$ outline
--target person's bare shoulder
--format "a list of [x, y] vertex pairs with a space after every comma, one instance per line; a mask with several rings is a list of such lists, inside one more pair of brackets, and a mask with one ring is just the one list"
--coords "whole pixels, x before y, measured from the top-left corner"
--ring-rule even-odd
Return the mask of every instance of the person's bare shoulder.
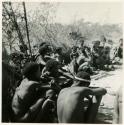
[[60, 91], [59, 95], [63, 93], [67, 92], [70, 87], [69, 88], [65, 88]]
[[77, 86], [73, 87], [65, 88], [61, 90], [59, 95], [65, 95], [72, 94], [76, 93], [74, 94], [80, 94], [78, 95], [82, 94], [86, 95], [89, 94], [87, 95], [91, 94], [92, 94], [92, 93], [91, 89], [87, 87], [82, 87]]

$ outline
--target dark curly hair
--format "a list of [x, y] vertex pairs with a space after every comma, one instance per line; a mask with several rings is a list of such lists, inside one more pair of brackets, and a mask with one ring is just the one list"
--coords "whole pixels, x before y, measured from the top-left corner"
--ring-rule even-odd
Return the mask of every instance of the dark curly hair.
[[[83, 71], [79, 71], [76, 76], [76, 77], [87, 80], [91, 80], [90, 75], [89, 73]], [[87, 84], [89, 87], [90, 83], [90, 82], [83, 81], [83, 84]]]
[[46, 54], [49, 50], [49, 45], [45, 45], [47, 44], [43, 45], [44, 46], [40, 47], [39, 51], [40, 55], [42, 55]]
[[43, 42], [38, 46], [41, 47], [45, 45], [49, 45], [48, 44], [47, 42]]
[[54, 59], [49, 59], [51, 60], [47, 61], [46, 65], [46, 69], [47, 71], [51, 71], [55, 69], [57, 69], [57, 67], [61, 64], [59, 62]]
[[60, 54], [62, 51], [62, 47], [59, 47], [55, 49], [55, 53], [56, 53]]
[[35, 77], [35, 75], [39, 67], [40, 67], [39, 64], [32, 62], [28, 63], [26, 63], [23, 70], [22, 74], [27, 78], [31, 80], [32, 80], [33, 77]]

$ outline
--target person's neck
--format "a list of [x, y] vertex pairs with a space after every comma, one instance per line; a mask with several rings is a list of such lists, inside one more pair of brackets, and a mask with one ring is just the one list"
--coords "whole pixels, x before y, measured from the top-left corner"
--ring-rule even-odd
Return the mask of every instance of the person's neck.
[[76, 87], [78, 85], [72, 84], [71, 88], [72, 87]]
[[76, 83], [73, 83], [71, 87], [75, 87], [80, 86]]
[[41, 80], [35, 79], [27, 79], [30, 81], [34, 81], [39, 82]]

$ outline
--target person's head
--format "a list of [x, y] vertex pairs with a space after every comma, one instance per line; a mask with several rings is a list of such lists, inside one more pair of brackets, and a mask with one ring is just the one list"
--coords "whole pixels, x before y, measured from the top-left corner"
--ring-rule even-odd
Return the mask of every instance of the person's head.
[[101, 41], [98, 40], [94, 41], [94, 46], [93, 44], [94, 48], [96, 48], [100, 46], [100, 42]]
[[50, 51], [49, 47], [50, 46], [46, 44], [42, 46], [39, 48], [39, 51], [40, 55], [44, 56], [46, 54]]
[[123, 46], [123, 38], [122, 38], [118, 41], [120, 42], [120, 46], [124, 47]]
[[105, 46], [104, 50], [105, 54], [109, 54], [110, 52], [110, 47], [109, 46]]
[[118, 41], [123, 42], [123, 38], [119, 38], [121, 39]]
[[48, 44], [47, 42], [43, 42], [38, 46], [41, 47], [45, 45], [49, 45]]
[[51, 76], [56, 76], [58, 74], [58, 70], [60, 67], [60, 63], [54, 59], [49, 59], [51, 60], [47, 61], [46, 65], [45, 68], [46, 66], [46, 71], [48, 71], [49, 72]]
[[81, 47], [83, 47], [84, 43], [84, 37], [80, 37], [79, 40]]
[[57, 49], [56, 47], [55, 53], [61, 54], [62, 53], [62, 49], [63, 48], [59, 47]]
[[11, 54], [10, 55], [10, 59], [15, 63], [23, 59], [23, 54], [22, 53], [14, 52]]
[[90, 74], [86, 72], [82, 71], [80, 71], [80, 73], [79, 71], [75, 77], [74, 84], [74, 85], [78, 86], [82, 86], [87, 87], [90, 85], [91, 77], [90, 79]]
[[91, 62], [85, 62], [83, 66], [81, 66], [78, 70], [78, 72], [82, 72], [81, 71], [91, 74], [92, 74], [92, 71], [90, 67], [89, 68], [89, 63]]
[[78, 47], [77, 46], [73, 46], [72, 49], [73, 54], [74, 53], [77, 52]]
[[41, 74], [40, 69], [40, 65], [36, 63], [32, 62], [29, 63], [28, 63], [24, 66], [23, 73], [24, 77], [30, 79], [28, 80], [39, 81], [40, 79]]

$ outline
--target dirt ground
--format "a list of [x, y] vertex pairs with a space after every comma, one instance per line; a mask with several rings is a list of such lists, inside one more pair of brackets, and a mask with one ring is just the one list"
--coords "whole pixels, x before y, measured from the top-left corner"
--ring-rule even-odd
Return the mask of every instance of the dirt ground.
[[122, 66], [118, 66], [116, 70], [107, 72], [103, 71], [100, 71], [100, 73], [102, 77], [99, 78], [94, 80], [95, 79], [92, 79], [91, 84], [91, 86], [98, 87], [102, 87], [106, 89], [107, 90], [107, 94], [103, 96], [98, 112], [97, 116], [96, 120], [97, 119], [96, 123], [102, 123], [106, 124], [104, 123], [111, 124], [112, 122], [113, 108], [115, 96], [115, 94], [118, 89], [120, 85], [121, 83], [122, 85], [123, 79], [123, 75], [122, 77], [123, 73]]

